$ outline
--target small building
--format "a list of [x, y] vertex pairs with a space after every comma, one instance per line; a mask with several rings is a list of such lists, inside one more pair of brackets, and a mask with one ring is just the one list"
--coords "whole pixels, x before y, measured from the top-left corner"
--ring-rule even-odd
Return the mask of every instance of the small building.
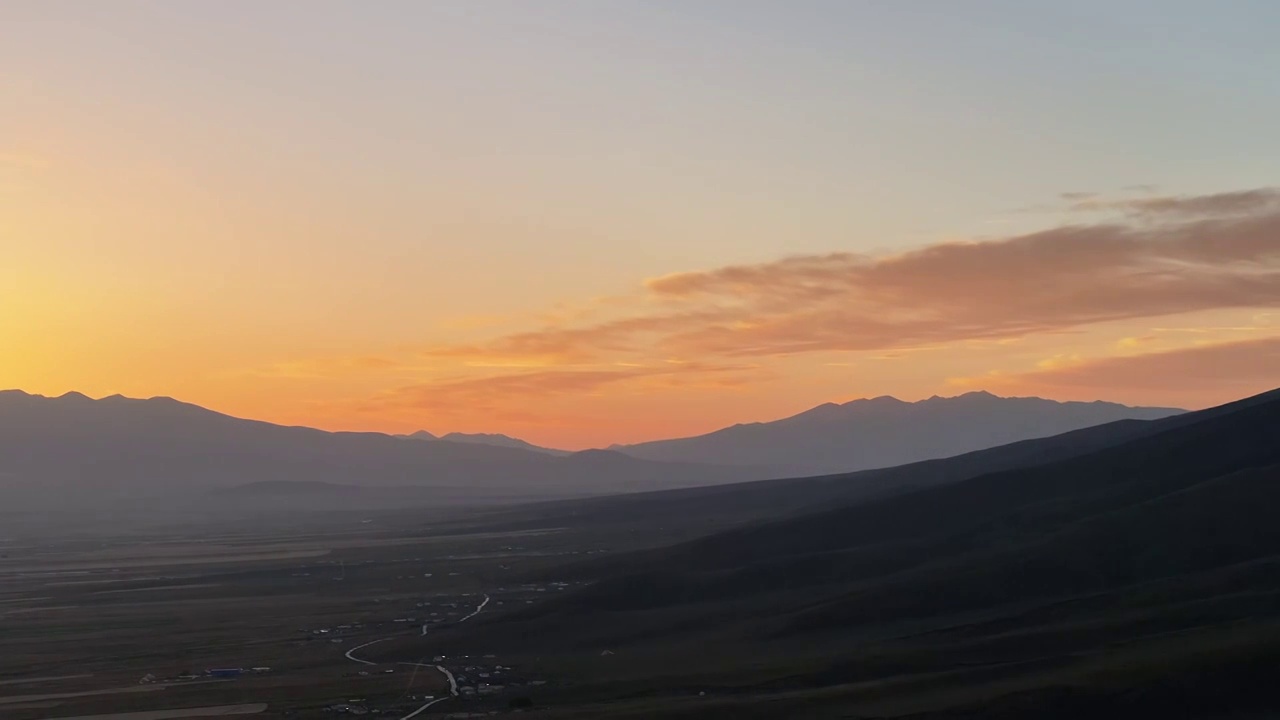
[[239, 668], [218, 668], [208, 670], [207, 674], [212, 677], [219, 678], [233, 678], [238, 677], [243, 673], [243, 669]]

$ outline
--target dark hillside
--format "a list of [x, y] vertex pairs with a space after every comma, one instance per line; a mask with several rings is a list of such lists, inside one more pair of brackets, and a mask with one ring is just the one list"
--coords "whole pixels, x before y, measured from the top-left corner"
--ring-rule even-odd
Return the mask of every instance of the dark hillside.
[[951, 483], [984, 474], [1053, 462], [1177, 427], [1201, 415], [1194, 413], [1155, 420], [1121, 420], [1045, 438], [1026, 440], [943, 459], [923, 461], [895, 467], [821, 476], [763, 480], [552, 502], [493, 513], [489, 519], [495, 528], [602, 525], [630, 522], [659, 522], [673, 525], [705, 523], [709, 526], [767, 520], [849, 505], [902, 492]]
[[[1194, 569], [1201, 551], [1187, 545], [1183, 526], [1202, 542], [1216, 541], [1213, 558], [1222, 564], [1280, 552], [1280, 524], [1250, 522], [1280, 488], [1275, 467], [1280, 461], [1280, 398], [1177, 423], [1172, 429], [1055, 463], [995, 473], [849, 507], [734, 529], [673, 547], [607, 560], [606, 580], [571, 600], [583, 607], [636, 608], [776, 591], [779, 586], [858, 585], [851, 598], [851, 614], [873, 610], [876, 617], [917, 614], [936, 604], [938, 610], [1013, 598], [1093, 589], [1154, 575], [1157, 548], [1169, 548], [1168, 570]], [[1146, 575], [1124, 576], [1116, 567], [1148, 567]], [[949, 588], [945, 595], [915, 594], [934, 586]], [[1032, 573], [1044, 566], [1047, 578]], [[957, 596], [955, 584], [969, 589]], [[813, 610], [804, 617], [825, 617]], [[1086, 575], [1070, 571], [1079, 565]]]
[[[1232, 710], [1256, 709], [1261, 696], [1233, 679], [1279, 670], [1280, 526], [1280, 392], [1209, 411], [1180, 417], [1153, 432], [1049, 463], [996, 472], [857, 504], [739, 528], [666, 548], [616, 556], [565, 568], [564, 573], [593, 571], [600, 580], [563, 598], [483, 619], [471, 627], [443, 632], [431, 641], [441, 651], [480, 645], [500, 651], [571, 657], [609, 647], [650, 669], [733, 696], [765, 697], [794, 717], [886, 717], [912, 714], [918, 718], [986, 717], [973, 703], [1001, 708], [995, 717], [1040, 717], [1029, 712], [1062, 693], [1064, 706], [1099, 715], [1162, 706], [1160, 688], [1171, 682], [1186, 702]], [[723, 717], [753, 717], [745, 700], [723, 699]], [[601, 697], [630, 686], [612, 673]], [[412, 653], [415, 643], [387, 643], [384, 653]], [[1239, 676], [1212, 668], [1238, 667]]]

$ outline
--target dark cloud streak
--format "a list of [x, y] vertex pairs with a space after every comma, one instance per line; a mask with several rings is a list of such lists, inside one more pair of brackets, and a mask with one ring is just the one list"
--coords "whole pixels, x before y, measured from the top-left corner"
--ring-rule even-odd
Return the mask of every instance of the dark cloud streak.
[[1118, 211], [1138, 216], [1176, 215], [1185, 217], [1235, 215], [1280, 209], [1280, 191], [1272, 187], [1243, 191], [1229, 192], [1200, 196], [1167, 196], [1114, 200], [1105, 200], [1092, 195], [1068, 193], [1061, 197], [1072, 201], [1071, 210], [1097, 212]]

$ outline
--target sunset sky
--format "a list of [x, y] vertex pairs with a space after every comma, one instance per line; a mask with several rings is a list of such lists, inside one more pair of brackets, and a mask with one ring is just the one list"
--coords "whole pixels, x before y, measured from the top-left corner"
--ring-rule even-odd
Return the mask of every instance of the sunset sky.
[[1266, 0], [1061, 1], [449, 0], [426, 2], [9, 0], [0, 4], [0, 386], [45, 394], [171, 396], [238, 416], [342, 430], [504, 432], [547, 445], [576, 448], [699, 433], [737, 422], [776, 419], [824, 402], [888, 394], [908, 400], [985, 389], [996, 393], [1200, 408], [1280, 385], [1280, 42], [1280, 4]]

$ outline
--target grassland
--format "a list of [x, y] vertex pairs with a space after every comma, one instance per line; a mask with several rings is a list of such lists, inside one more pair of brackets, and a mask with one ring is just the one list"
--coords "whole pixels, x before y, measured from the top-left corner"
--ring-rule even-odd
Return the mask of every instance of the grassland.
[[[333, 706], [349, 706], [396, 718], [421, 706], [425, 696], [449, 696], [449, 685], [428, 651], [420, 659], [428, 668], [393, 663], [365, 665], [346, 658], [347, 650], [374, 639], [421, 636], [465, 618], [489, 595], [491, 611], [539, 602], [560, 587], [519, 582], [519, 576], [613, 544], [636, 545], [626, 533], [586, 540], [551, 529], [481, 532], [467, 525], [424, 521], [421, 513], [362, 512], [316, 515], [243, 527], [157, 528], [145, 532], [48, 537], [37, 534], [5, 539], [0, 554], [0, 718], [18, 720], [138, 713], [127, 718], [211, 717], [233, 711], [263, 718], [333, 717]], [[511, 667], [492, 673], [504, 660], [476, 656], [439, 663], [468, 678], [459, 685], [467, 693], [505, 674], [504, 691], [483, 697], [475, 691], [466, 706], [504, 708], [520, 684], [539, 680]], [[213, 677], [208, 669], [244, 668], [239, 677]]]

